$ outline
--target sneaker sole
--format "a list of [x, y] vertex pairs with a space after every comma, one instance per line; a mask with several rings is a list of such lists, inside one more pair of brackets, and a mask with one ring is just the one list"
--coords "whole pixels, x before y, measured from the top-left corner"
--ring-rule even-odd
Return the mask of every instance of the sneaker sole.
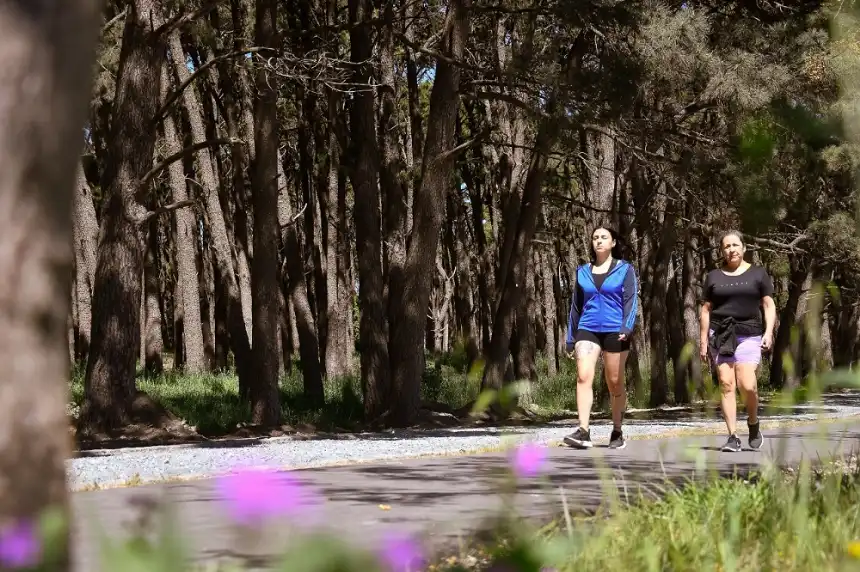
[[610, 445], [609, 447], [610, 449], [619, 450], [626, 448], [627, 445], [626, 440], [619, 445], [615, 446]]
[[581, 441], [566, 437], [564, 439], [564, 443], [577, 448], [583, 449], [592, 448], [593, 444], [590, 442]]
[[741, 447], [735, 448], [728, 446], [723, 446], [721, 449], [722, 452], [741, 452], [742, 448]]
[[757, 451], [761, 449], [764, 442], [764, 438], [762, 436], [761, 441], [757, 446], [753, 446], [752, 444], [749, 444], [750, 449]]

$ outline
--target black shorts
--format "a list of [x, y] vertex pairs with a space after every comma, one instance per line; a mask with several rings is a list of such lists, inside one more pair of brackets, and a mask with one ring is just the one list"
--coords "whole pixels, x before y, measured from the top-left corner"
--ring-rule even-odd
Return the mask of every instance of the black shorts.
[[619, 333], [615, 332], [610, 332], [602, 333], [579, 329], [576, 333], [574, 340], [574, 344], [580, 341], [589, 341], [596, 344], [604, 351], [614, 353], [619, 353], [625, 351], [629, 351], [630, 347], [630, 341], [629, 336], [624, 340], [619, 340]]

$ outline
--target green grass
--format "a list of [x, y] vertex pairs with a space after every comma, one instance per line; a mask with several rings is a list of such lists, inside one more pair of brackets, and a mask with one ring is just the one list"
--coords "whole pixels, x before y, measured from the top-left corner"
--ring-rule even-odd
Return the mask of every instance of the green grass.
[[[433, 568], [441, 571], [486, 570], [503, 563], [516, 571], [537, 572], [545, 567], [563, 572], [598, 571], [604, 572], [649, 571], [716, 571], [757, 572], [762, 570], [799, 571], [837, 571], [860, 570], [860, 485], [856, 469], [839, 469], [816, 475], [802, 469], [791, 476], [778, 472], [752, 479], [720, 479], [689, 484], [683, 488], [673, 489], [660, 499], [613, 511], [608, 515], [589, 518], [561, 518], [540, 531], [528, 533], [519, 525], [501, 529], [502, 540], [492, 545], [478, 546], [454, 559], [445, 559]], [[471, 559], [471, 567], [460, 564]]]
[[[136, 386], [205, 436], [223, 435], [235, 431], [239, 425], [250, 418], [249, 406], [240, 402], [238, 395], [238, 380], [234, 373], [188, 375], [168, 370], [159, 376], [149, 377], [139, 373]], [[292, 426], [309, 425], [321, 430], [359, 428], [363, 420], [361, 386], [357, 376], [325, 381], [325, 407], [316, 406], [304, 398], [300, 367], [294, 367], [292, 375], [282, 377], [280, 384], [282, 415], [285, 423]], [[475, 364], [469, 372], [462, 351], [438, 356], [428, 355], [421, 385], [422, 401], [438, 403], [454, 411], [472, 404], [480, 394], [481, 364]], [[541, 416], [555, 417], [575, 410], [576, 363], [570, 359], [561, 359], [558, 374], [550, 377], [547, 373], [546, 360], [541, 356], [537, 363], [538, 378], [532, 388], [532, 409]], [[609, 396], [599, 365], [595, 378], [594, 416], [598, 416], [601, 411], [608, 411]], [[83, 368], [77, 367], [72, 371], [71, 394], [73, 404], [79, 408], [83, 400]], [[648, 407], [648, 387], [638, 392], [628, 383], [629, 407]], [[643, 372], [642, 379], [648, 379], [647, 372]]]

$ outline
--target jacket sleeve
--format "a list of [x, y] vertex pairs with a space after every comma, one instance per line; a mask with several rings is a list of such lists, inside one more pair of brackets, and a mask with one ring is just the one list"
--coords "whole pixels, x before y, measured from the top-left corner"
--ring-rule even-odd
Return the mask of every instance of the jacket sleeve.
[[632, 265], [628, 265], [623, 285], [623, 303], [622, 326], [619, 333], [624, 334], [629, 336], [635, 327], [638, 311], [638, 303], [639, 285], [635, 270]]
[[584, 294], [581, 287], [578, 283], [578, 270], [574, 277], [573, 292], [569, 314], [566, 341], [566, 347], [568, 351], [572, 351], [574, 344], [574, 338], [578, 327], [578, 323], [581, 315], [584, 298]]

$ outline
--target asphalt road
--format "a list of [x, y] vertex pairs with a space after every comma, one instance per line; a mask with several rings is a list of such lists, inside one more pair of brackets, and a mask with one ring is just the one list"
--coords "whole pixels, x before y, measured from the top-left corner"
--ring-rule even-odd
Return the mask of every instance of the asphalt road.
[[[364, 547], [378, 540], [388, 531], [421, 533], [430, 549], [455, 549], [462, 536], [480, 528], [482, 521], [500, 508], [500, 496], [493, 494], [509, 463], [504, 452], [463, 456], [428, 458], [295, 471], [302, 483], [325, 498], [317, 523]], [[726, 436], [691, 437], [631, 440], [623, 451], [610, 451], [602, 444], [586, 452], [562, 447], [550, 448], [546, 478], [529, 480], [520, 485], [516, 503], [523, 516], [541, 518], [556, 514], [561, 508], [560, 486], [563, 490], [569, 507], [576, 512], [592, 512], [604, 501], [606, 477], [610, 477], [622, 500], [634, 497], [639, 490], [651, 495], [665, 489], [667, 479], [674, 481], [716, 471], [723, 473], [753, 469], [769, 463], [798, 464], [803, 458], [824, 459], [860, 449], [860, 420], [854, 420], [770, 431], [761, 451], [718, 452]], [[192, 548], [192, 557], [198, 561], [240, 559], [261, 570], [290, 538], [294, 525], [286, 522], [271, 527], [251, 545], [232, 525], [219, 502], [211, 479], [74, 493], [71, 500], [74, 519], [75, 571], [100, 571], [98, 537], [102, 531], [112, 538], [121, 538], [153, 507], [170, 506]]]

